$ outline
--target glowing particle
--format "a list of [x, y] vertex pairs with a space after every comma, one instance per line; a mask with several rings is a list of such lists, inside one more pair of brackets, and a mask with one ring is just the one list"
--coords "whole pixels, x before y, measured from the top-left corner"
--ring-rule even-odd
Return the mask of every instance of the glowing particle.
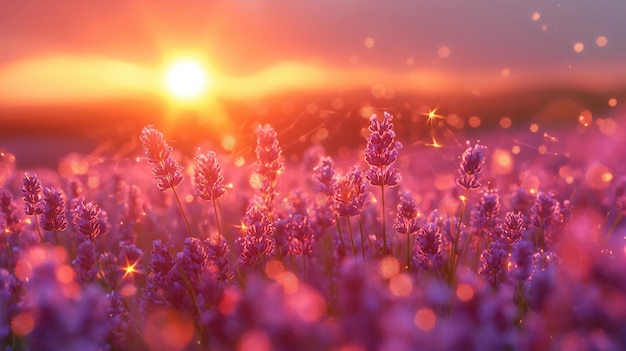
[[548, 29], [547, 25], [543, 24], [545, 25], [542, 25], [541, 29], [542, 31], [546, 31]]
[[462, 283], [457, 286], [456, 293], [456, 295], [459, 300], [463, 302], [467, 302], [471, 300], [474, 296], [474, 290], [470, 285], [465, 283]]
[[11, 331], [16, 335], [22, 337], [27, 335], [31, 333], [34, 327], [35, 322], [33, 316], [28, 312], [21, 312], [14, 316], [11, 320]]
[[510, 69], [506, 68], [503, 68], [501, 72], [501, 76], [504, 78], [508, 78], [510, 75], [511, 74]]
[[458, 130], [460, 130], [464, 128], [464, 121], [456, 114], [451, 114], [447, 116], [446, 121], [448, 124]]
[[285, 268], [282, 262], [278, 260], [274, 259], [268, 261], [265, 266], [265, 273], [269, 279], [276, 279], [280, 274], [284, 272]]
[[499, 120], [499, 124], [501, 128], [506, 129], [510, 128], [512, 124], [512, 119], [506, 115]]
[[408, 274], [402, 273], [393, 276], [390, 280], [389, 284], [389, 288], [392, 294], [399, 297], [404, 297], [410, 295], [413, 285], [411, 278]]
[[221, 147], [226, 151], [231, 151], [235, 148], [236, 144], [236, 140], [234, 136], [227, 134], [222, 138], [221, 143]]
[[240, 156], [236, 158], [234, 163], [236, 167], [243, 167], [241, 166], [245, 165], [245, 159], [241, 156]]
[[442, 59], [447, 59], [450, 55], [450, 48], [447, 46], [442, 46], [438, 49], [437, 53], [438, 57]]
[[608, 40], [606, 36], [598, 36], [596, 40], [596, 45], [599, 47], [604, 47], [608, 44]]
[[610, 181], [613, 179], [613, 175], [609, 168], [605, 165], [598, 163], [590, 165], [585, 174], [585, 181], [589, 187], [600, 190], [605, 189], [609, 186]]
[[433, 310], [429, 308], [424, 308], [417, 311], [414, 320], [415, 325], [421, 330], [427, 332], [431, 330], [435, 327], [437, 317]]
[[191, 194], [187, 194], [184, 199], [185, 202], [188, 203], [192, 203], [194, 199], [194, 196]]
[[473, 128], [478, 128], [481, 124], [481, 120], [479, 116], [471, 116], [468, 121], [468, 124]]
[[400, 264], [397, 258], [391, 256], [387, 256], [380, 261], [379, 267], [379, 271], [383, 279], [389, 279], [396, 275], [400, 272]]
[[74, 273], [75, 275], [73, 268], [68, 265], [62, 265], [62, 266], [58, 268], [56, 272], [56, 276], [57, 280], [61, 283], [67, 284], [72, 282], [74, 278]]
[[593, 116], [592, 118], [592, 113], [588, 110], [584, 110], [579, 114], [578, 119], [579, 123], [585, 127], [590, 126], [588, 125], [592, 122]]
[[375, 110], [371, 105], [368, 104], [362, 105], [359, 110], [359, 114], [362, 118], [366, 119], [370, 120], [369, 119], [374, 112]]
[[596, 121], [596, 125], [597, 125], [601, 133], [602, 133], [606, 135], [612, 135], [616, 132], [618, 127], [617, 124], [614, 119], [610, 118], [602, 119], [604, 118], [598, 118]]
[[279, 285], [281, 285], [286, 294], [293, 294], [297, 292], [299, 284], [299, 280], [294, 273], [289, 271], [285, 271], [277, 275], [275, 279]]
[[99, 187], [100, 183], [100, 179], [96, 176], [92, 176], [88, 178], [87, 183], [88, 187], [92, 189], [95, 189]]
[[368, 48], [373, 48], [375, 44], [375, 40], [371, 37], [367, 37], [364, 42], [365, 47]]
[[610, 98], [608, 101], [608, 105], [611, 107], [615, 107], [617, 104], [617, 99], [613, 98]]
[[541, 18], [541, 14], [538, 12], [534, 12], [531, 17], [533, 21], [537, 21]]
[[532, 123], [529, 127], [530, 132], [534, 133], [538, 132], [539, 128], [538, 124], [534, 123]]
[[576, 42], [573, 47], [573, 50], [577, 53], [581, 53], [584, 49], [584, 44], [581, 42]]
[[497, 148], [493, 151], [492, 158], [491, 167], [494, 172], [501, 175], [510, 174], [512, 170], [513, 166], [513, 158], [510, 152], [506, 150]]
[[542, 155], [547, 153], [547, 146], [545, 145], [540, 145], [537, 150], [538, 150], [538, 153]]

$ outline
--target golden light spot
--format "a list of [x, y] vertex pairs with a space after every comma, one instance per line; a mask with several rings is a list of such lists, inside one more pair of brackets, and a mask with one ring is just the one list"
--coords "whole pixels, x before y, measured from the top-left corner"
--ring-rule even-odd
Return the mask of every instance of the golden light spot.
[[596, 45], [599, 47], [604, 47], [608, 44], [608, 40], [606, 36], [598, 36], [596, 40]]
[[417, 311], [414, 320], [415, 325], [421, 330], [427, 332], [432, 330], [435, 326], [437, 317], [433, 310], [429, 308], [424, 308]]
[[533, 133], [534, 133], [538, 132], [539, 128], [538, 124], [534, 123], [533, 123], [529, 126], [529, 130]]
[[501, 70], [501, 75], [503, 78], [507, 78], [510, 77], [511, 72], [510, 69], [506, 68], [505, 68]]
[[274, 259], [272, 259], [267, 262], [264, 270], [267, 277], [271, 279], [276, 279], [279, 275], [285, 271], [285, 268], [282, 262], [278, 260]]
[[380, 262], [379, 267], [379, 271], [383, 279], [389, 279], [396, 275], [400, 272], [400, 263], [398, 259], [394, 257], [390, 256], [385, 256]]
[[261, 175], [257, 173], [253, 173], [250, 177], [249, 179], [249, 183], [252, 188], [255, 189], [261, 189], [263, 186], [263, 179]]
[[140, 261], [136, 261], [131, 263], [130, 262], [126, 262], [126, 264], [122, 269], [124, 272], [122, 279], [127, 278], [125, 277], [130, 276], [132, 277], [134, 273], [139, 273], [139, 272], [136, 268], [136, 267], [139, 262]]
[[235, 162], [234, 163], [236, 167], [241, 167], [245, 165], [245, 160], [242, 156], [238, 156], [235, 160]]
[[263, 330], [257, 329], [250, 329], [243, 333], [243, 335], [239, 338], [237, 346], [237, 351], [248, 351], [252, 350], [257, 351], [272, 351], [272, 346], [271, 341], [267, 334]]
[[293, 272], [287, 271], [278, 274], [275, 279], [279, 285], [281, 285], [286, 294], [294, 294], [298, 289], [299, 284], [299, 280]]
[[66, 284], [70, 283], [73, 281], [75, 273], [73, 269], [68, 265], [63, 265], [57, 269], [56, 273], [56, 277], [59, 282]]
[[506, 116], [504, 117], [503, 117], [499, 120], [499, 124], [501, 128], [506, 129], [510, 128], [512, 125], [512, 120], [510, 117]]
[[289, 310], [294, 312], [302, 321], [309, 323], [313, 323], [319, 320], [324, 314], [326, 307], [326, 302], [322, 295], [312, 288], [305, 285], [301, 285], [296, 293], [288, 296], [286, 300], [286, 304]]
[[429, 111], [425, 112], [420, 113], [420, 114], [428, 117], [427, 122], [432, 123], [434, 123], [434, 120], [437, 119], [445, 119], [445, 117], [441, 115], [438, 115], [437, 112], [438, 107], [432, 108], [434, 109], [427, 108], [428, 110]]
[[450, 54], [450, 48], [447, 46], [442, 46], [438, 48], [437, 54], [440, 59], [445, 59], [449, 58]]
[[371, 37], [367, 37], [364, 42], [365, 47], [369, 49], [369, 48], [373, 48], [375, 44], [375, 40]]
[[585, 180], [588, 186], [594, 189], [598, 189], [600, 190], [605, 189], [609, 186], [609, 182], [611, 181], [613, 177], [612, 173], [608, 167], [600, 163], [596, 163], [589, 166], [585, 174]]
[[192, 339], [194, 334], [194, 323], [191, 317], [184, 313], [168, 309], [158, 309], [148, 315], [145, 322], [143, 332], [143, 339], [147, 344], [149, 350], [173, 350], [180, 351], [186, 348]]
[[194, 199], [194, 196], [191, 194], [187, 194], [184, 199], [185, 202], [188, 203], [192, 203]]
[[233, 135], [227, 134], [222, 138], [221, 143], [221, 147], [226, 151], [231, 151], [235, 148], [236, 144], [236, 139]]
[[537, 150], [538, 150], [538, 153], [542, 155], [547, 153], [547, 146], [545, 145], [540, 145]]
[[525, 172], [521, 174], [521, 187], [526, 191], [532, 193], [536, 193], [540, 186], [540, 181], [538, 177], [530, 172]]
[[539, 21], [540, 17], [541, 19], [541, 14], [538, 12], [534, 12], [531, 17], [534, 22]]
[[510, 174], [512, 170], [513, 166], [513, 158], [510, 152], [506, 150], [497, 148], [493, 151], [492, 158], [491, 167], [494, 172], [501, 175]]
[[95, 176], [92, 176], [88, 178], [87, 183], [88, 187], [92, 189], [95, 189], [99, 187], [100, 185], [100, 181], [99, 177]]
[[608, 100], [608, 104], [610, 107], [614, 107], [616, 106], [618, 101], [617, 100], [616, 98], [611, 98]]
[[464, 125], [464, 121], [456, 114], [449, 114], [446, 118], [446, 122], [451, 126], [456, 129], [459, 130], [463, 129]]
[[33, 316], [28, 312], [21, 312], [13, 317], [10, 324], [11, 330], [14, 334], [18, 336], [23, 337], [31, 333], [34, 327], [35, 323]]
[[205, 70], [199, 62], [190, 60], [183, 60], [173, 64], [168, 70], [166, 81], [169, 90], [176, 98], [187, 99], [197, 97], [204, 91], [208, 84], [207, 83], [208, 79]]
[[576, 42], [573, 47], [573, 50], [577, 53], [581, 53], [584, 49], [584, 44], [581, 42]]
[[520, 154], [521, 151], [521, 147], [518, 145], [514, 145], [513, 147], [512, 145], [511, 152], [516, 155]]
[[563, 179], [564, 179], [567, 184], [572, 184], [575, 178], [574, 177], [574, 173], [571, 167], [567, 165], [566, 165], [559, 168], [559, 176]]
[[374, 113], [375, 109], [370, 105], [368, 104], [364, 104], [366, 105], [361, 106], [359, 110], [359, 114], [362, 118], [366, 119], [370, 120], [369, 119]]
[[606, 135], [612, 135], [617, 131], [618, 127], [616, 121], [611, 118], [601, 119], [603, 118], [598, 118], [596, 121], [596, 125], [597, 125], [601, 133], [605, 134]]
[[412, 291], [413, 283], [410, 276], [404, 273], [399, 273], [401, 274], [394, 275], [390, 280], [389, 284], [389, 288], [392, 294], [399, 297], [404, 297], [409, 295]]
[[474, 290], [471, 286], [471, 285], [464, 283], [462, 283], [457, 286], [456, 293], [456, 295], [459, 300], [463, 302], [467, 302], [471, 300], [474, 296]]
[[589, 126], [593, 119], [591, 111], [587, 110], [583, 110], [579, 115], [578, 119], [579, 123], [585, 127]]
[[481, 120], [479, 116], [474, 116], [476, 115], [469, 117], [468, 124], [473, 128], [478, 128], [481, 124]]

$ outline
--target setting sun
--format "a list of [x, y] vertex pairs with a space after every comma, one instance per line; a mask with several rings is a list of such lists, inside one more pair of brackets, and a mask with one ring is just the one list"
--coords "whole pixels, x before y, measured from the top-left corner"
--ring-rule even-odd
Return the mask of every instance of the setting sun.
[[207, 89], [207, 75], [205, 70], [200, 63], [193, 61], [179, 61], [171, 66], [168, 71], [167, 78], [167, 86], [171, 93], [177, 97], [187, 99], [197, 97]]

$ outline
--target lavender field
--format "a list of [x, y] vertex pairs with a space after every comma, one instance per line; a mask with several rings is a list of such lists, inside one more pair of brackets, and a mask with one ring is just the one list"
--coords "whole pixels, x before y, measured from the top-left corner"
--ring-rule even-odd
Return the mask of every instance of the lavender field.
[[623, 214], [626, 209], [625, 121], [619, 115], [595, 120], [581, 114], [578, 125], [550, 132], [535, 124], [515, 131], [501, 128], [466, 135], [460, 130], [443, 143], [398, 140], [394, 123], [400, 117], [384, 112], [362, 120], [363, 138], [354, 150], [327, 155], [322, 141], [294, 159], [285, 157], [280, 133], [267, 123], [252, 130], [257, 140], [249, 160], [202, 145], [194, 157], [179, 152], [164, 133], [150, 125], [136, 131], [132, 156], [96, 157], [76, 154], [63, 159], [58, 169], [17, 169], [14, 155], [3, 151], [0, 179], [0, 343], [2, 350], [388, 350], [626, 350], [626, 244]]

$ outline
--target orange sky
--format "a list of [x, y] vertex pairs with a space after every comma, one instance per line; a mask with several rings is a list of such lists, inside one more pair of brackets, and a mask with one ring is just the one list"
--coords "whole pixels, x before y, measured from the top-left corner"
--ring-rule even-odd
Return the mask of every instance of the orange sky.
[[621, 17], [626, 11], [626, 3], [619, 1], [590, 2], [577, 0], [560, 3], [552, 1], [504, 2], [493, 0], [471, 2], [459, 0], [389, 2], [353, 0], [326, 1], [250, 0], [216, 1], [128, 1], [82, 2], [60, 0], [52, 2], [30, 1], [3, 1], [0, 6], [0, 87], [0, 105], [28, 105], [165, 94], [162, 82], [166, 65], [178, 57], [193, 56], [206, 63], [214, 76], [216, 96], [247, 99], [287, 90], [322, 90], [341, 91], [359, 87], [400, 92], [458, 93], [463, 94], [496, 92], [545, 85], [561, 85], [591, 90], [621, 88], [626, 81], [626, 25]]

